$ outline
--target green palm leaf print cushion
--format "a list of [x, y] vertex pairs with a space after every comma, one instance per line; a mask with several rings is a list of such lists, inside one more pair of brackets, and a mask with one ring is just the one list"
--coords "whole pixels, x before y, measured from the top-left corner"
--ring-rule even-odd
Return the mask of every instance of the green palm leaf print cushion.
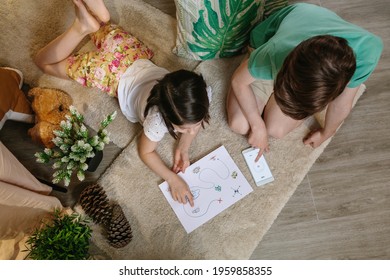
[[197, 60], [204, 60], [217, 58], [230, 57], [241, 53], [248, 43], [249, 33], [253, 25], [257, 23], [263, 16], [265, 0], [175, 0], [176, 8], [177, 26], [177, 38], [174, 53], [180, 56]]

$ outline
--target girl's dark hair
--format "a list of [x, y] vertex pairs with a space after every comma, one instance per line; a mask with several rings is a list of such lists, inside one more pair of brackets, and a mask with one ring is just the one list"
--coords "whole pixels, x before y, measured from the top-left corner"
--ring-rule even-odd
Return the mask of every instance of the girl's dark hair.
[[276, 101], [283, 113], [298, 121], [322, 110], [333, 100], [342, 93], [352, 77], [356, 68], [356, 59], [353, 51], [346, 40], [342, 38], [329, 35], [319, 35], [311, 38], [300, 43], [286, 58], [281, 69], [277, 75], [274, 86], [274, 95]]
[[177, 140], [178, 137], [174, 130], [172, 123], [178, 126], [185, 124], [194, 124], [202, 121], [202, 127], [204, 127], [204, 122], [208, 123], [209, 119], [209, 101], [205, 82], [202, 76], [190, 71], [184, 70], [179, 70], [166, 75], [152, 88], [151, 93], [147, 100], [147, 104], [144, 113], [144, 117], [146, 117], [149, 111], [153, 106], [157, 106], [167, 127], [170, 134]]

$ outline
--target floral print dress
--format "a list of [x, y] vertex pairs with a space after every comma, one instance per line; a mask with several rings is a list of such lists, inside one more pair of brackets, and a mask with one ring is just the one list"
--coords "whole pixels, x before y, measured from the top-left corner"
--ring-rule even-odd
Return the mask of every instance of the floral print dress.
[[117, 96], [117, 90], [119, 81], [122, 75], [133, 62], [139, 59], [149, 59], [153, 57], [153, 52], [139, 40], [118, 26], [111, 24], [105, 24], [96, 32], [91, 35], [91, 39], [98, 50], [73, 55], [68, 58], [67, 63], [67, 74], [70, 78], [87, 87], [96, 87], [111, 96]]

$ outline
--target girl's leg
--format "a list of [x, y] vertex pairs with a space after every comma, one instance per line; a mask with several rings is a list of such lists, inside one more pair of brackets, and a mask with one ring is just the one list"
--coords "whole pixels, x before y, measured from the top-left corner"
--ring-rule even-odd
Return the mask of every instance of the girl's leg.
[[102, 22], [107, 22], [110, 20], [110, 16], [109, 12], [106, 7], [103, 1], [104, 0], [84, 0], [84, 2], [89, 10]]
[[67, 79], [68, 77], [66, 72], [67, 59], [85, 36], [98, 30], [100, 26], [99, 22], [90, 14], [84, 5], [82, 0], [73, 0], [75, 7], [75, 11], [76, 17], [72, 25], [62, 34], [39, 51], [35, 58], [35, 62], [42, 71], [48, 74]]

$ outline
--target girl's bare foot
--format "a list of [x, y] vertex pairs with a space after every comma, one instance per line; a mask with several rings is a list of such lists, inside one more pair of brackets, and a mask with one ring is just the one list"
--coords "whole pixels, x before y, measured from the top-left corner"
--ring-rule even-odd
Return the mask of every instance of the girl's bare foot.
[[86, 5], [88, 8], [100, 21], [104, 22], [108, 22], [110, 19], [110, 14], [105, 5], [103, 1], [104, 0], [83, 0]]
[[84, 5], [82, 0], [73, 0], [73, 1], [75, 5], [75, 11], [76, 17], [74, 23], [75, 28], [77, 28], [78, 32], [81, 34], [86, 35], [95, 32], [100, 29], [100, 25], [99, 23], [94, 16], [90, 14], [86, 7]]

